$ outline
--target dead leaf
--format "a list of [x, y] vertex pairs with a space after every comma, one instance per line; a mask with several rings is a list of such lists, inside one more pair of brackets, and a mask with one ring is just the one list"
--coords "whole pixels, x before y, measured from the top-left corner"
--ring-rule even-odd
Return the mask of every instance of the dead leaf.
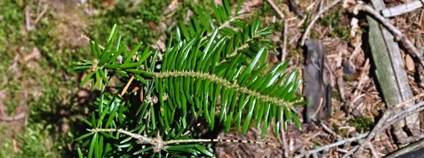
[[155, 30], [158, 26], [157, 24], [151, 21], [148, 23], [148, 25], [151, 29]]
[[412, 58], [408, 53], [405, 58], [405, 65], [407, 70], [410, 71], [414, 71], [415, 69], [415, 64]]

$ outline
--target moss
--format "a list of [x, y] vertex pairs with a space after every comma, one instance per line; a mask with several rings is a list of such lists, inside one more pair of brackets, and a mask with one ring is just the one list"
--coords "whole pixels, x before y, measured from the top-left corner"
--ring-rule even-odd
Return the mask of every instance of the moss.
[[[10, 51], [14, 49], [10, 47], [13, 47], [16, 43], [17, 42], [21, 42], [21, 41], [18, 37], [22, 36], [25, 33], [21, 32], [23, 31], [23, 26], [25, 26], [21, 24], [24, 19], [23, 14], [20, 13], [23, 9], [20, 5], [16, 3], [16, 1], [12, 2], [4, 1], [0, 1], [0, 10], [3, 10], [0, 14], [0, 47], [0, 52]], [[1, 61], [4, 62], [6, 57], [2, 54], [0, 57]], [[15, 57], [13, 56], [8, 56], [11, 57]]]
[[374, 124], [374, 123], [371, 119], [361, 116], [358, 117], [353, 119], [348, 120], [348, 123], [353, 126], [359, 131], [369, 131]]
[[342, 24], [343, 19], [343, 14], [339, 11], [336, 12], [331, 14], [326, 14], [321, 18], [320, 22], [323, 26], [333, 28], [328, 34], [328, 36], [333, 38], [335, 37], [339, 37], [346, 41], [349, 39], [350, 29], [348, 25]]
[[134, 7], [134, 9], [130, 9], [124, 6], [129, 5], [124, 1], [120, 1], [116, 3], [114, 8], [110, 10], [105, 11], [104, 15], [100, 14], [95, 17], [96, 21], [93, 28], [89, 31], [94, 38], [99, 39], [100, 43], [104, 43], [108, 36], [108, 32], [103, 30], [111, 30], [112, 26], [116, 24], [121, 27], [118, 28], [122, 36], [128, 38], [121, 38], [124, 40], [123, 43], [132, 46], [137, 44], [141, 42], [145, 43], [144, 46], [150, 45], [156, 41], [162, 32], [161, 32], [152, 25], [157, 25], [161, 23], [166, 20], [163, 16], [163, 11], [171, 2], [171, 0], [166, 0], [162, 1], [142, 1], [139, 5]]
[[341, 95], [336, 91], [332, 91], [332, 98], [333, 98], [337, 100], [341, 100]]

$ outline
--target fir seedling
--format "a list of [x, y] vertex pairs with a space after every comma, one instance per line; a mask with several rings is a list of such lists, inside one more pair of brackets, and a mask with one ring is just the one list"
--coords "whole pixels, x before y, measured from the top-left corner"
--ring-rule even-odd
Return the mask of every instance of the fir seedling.
[[[147, 47], [141, 51], [142, 42], [129, 52], [121, 41], [122, 37], [118, 35], [115, 25], [103, 49], [95, 40], [90, 42], [93, 59], [74, 63], [74, 71], [89, 72], [81, 83], [81, 87], [89, 82], [92, 89], [97, 88], [102, 92], [95, 102], [96, 110], [92, 112], [92, 119], [83, 121], [91, 128], [86, 134], [79, 137], [76, 141], [82, 141], [83, 149], [79, 149], [79, 157], [132, 156], [160, 156], [205, 155], [212, 156], [211, 150], [203, 144], [206, 140], [199, 139], [200, 133], [195, 132], [197, 120], [205, 120], [204, 124], [212, 131], [217, 123], [223, 126], [227, 132], [232, 128], [239, 129], [243, 134], [252, 126], [261, 129], [263, 138], [270, 124], [275, 124], [275, 135], [280, 129], [280, 122], [284, 122], [282, 128], [287, 129], [287, 123], [295, 123], [300, 129], [300, 123], [295, 106], [306, 104], [300, 101], [303, 95], [298, 95], [297, 90], [301, 83], [296, 71], [286, 72], [288, 62], [275, 64], [270, 70], [264, 71], [267, 66], [266, 59], [268, 50], [273, 50], [274, 44], [265, 38], [273, 32], [269, 28], [261, 28], [260, 20], [249, 21], [241, 19], [240, 9], [242, 2], [238, 4], [237, 9], [233, 12], [228, 1], [224, 0], [222, 6], [211, 5], [213, 15], [202, 9], [197, 10], [199, 17], [191, 20], [191, 26], [180, 22], [174, 38], [169, 40], [165, 52], [161, 52]], [[113, 75], [129, 82], [113, 93], [104, 91]], [[138, 90], [129, 89], [129, 87], [138, 87]], [[212, 138], [211, 142], [219, 141]]]

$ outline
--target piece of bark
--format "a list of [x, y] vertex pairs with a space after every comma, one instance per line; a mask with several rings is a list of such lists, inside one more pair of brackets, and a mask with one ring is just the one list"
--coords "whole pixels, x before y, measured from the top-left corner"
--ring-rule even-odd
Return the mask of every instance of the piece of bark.
[[310, 39], [305, 41], [306, 51], [306, 65], [304, 68], [305, 79], [304, 90], [305, 98], [308, 102], [308, 103], [305, 109], [305, 122], [318, 121], [322, 119], [328, 118], [331, 113], [331, 94], [329, 98], [327, 90], [328, 88], [331, 92], [331, 86], [327, 87], [328, 84], [325, 83], [325, 68], [324, 68], [326, 59], [325, 49], [322, 43], [317, 40], [312, 40]]
[[[409, 84], [402, 57], [401, 56], [398, 44], [394, 41], [394, 37], [376, 21], [371, 17], [367, 15], [367, 20], [369, 24], [369, 43], [374, 64], [376, 69], [375, 72], [385, 102], [387, 106], [393, 106], [410, 98], [413, 97]], [[401, 141], [408, 137], [403, 128], [406, 124], [409, 131], [412, 132], [412, 135], [416, 135], [417, 128], [419, 127], [418, 114], [407, 117], [404, 121], [400, 121], [393, 125], [394, 129], [394, 133], [399, 143], [406, 143]], [[373, 7], [378, 11], [385, 8], [383, 0], [372, 0]], [[410, 106], [414, 104], [409, 104], [406, 106]]]

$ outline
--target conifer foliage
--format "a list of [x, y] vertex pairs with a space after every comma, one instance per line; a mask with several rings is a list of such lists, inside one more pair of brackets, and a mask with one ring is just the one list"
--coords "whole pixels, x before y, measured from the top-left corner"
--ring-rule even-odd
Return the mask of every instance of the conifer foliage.
[[[130, 156], [163, 156], [204, 155], [213, 156], [209, 145], [193, 141], [187, 143], [183, 140], [199, 139], [200, 133], [195, 130], [200, 119], [211, 130], [216, 129], [215, 125], [220, 125], [228, 131], [232, 128], [239, 129], [243, 134], [252, 126], [262, 130], [262, 137], [270, 124], [275, 123], [275, 131], [277, 135], [280, 127], [286, 129], [287, 123], [294, 122], [300, 128], [299, 118], [294, 106], [306, 104], [300, 100], [303, 96], [296, 93], [301, 83], [297, 72], [286, 72], [287, 64], [282, 62], [274, 66], [268, 71], [267, 52], [274, 49], [274, 44], [265, 38], [273, 32], [267, 28], [262, 29], [260, 20], [242, 20], [240, 10], [242, 2], [239, 2], [237, 8], [233, 11], [228, 1], [224, 0], [222, 5], [211, 4], [212, 15], [203, 8], [197, 9], [198, 17], [192, 19], [190, 24], [179, 23], [174, 38], [170, 38], [164, 53], [147, 47], [141, 50], [142, 42], [127, 53], [127, 46], [121, 42], [121, 38], [132, 38], [119, 36], [115, 25], [103, 49], [95, 40], [90, 42], [92, 54], [92, 59], [74, 63], [74, 71], [89, 72], [80, 84], [82, 86], [91, 82], [91, 89], [97, 88], [102, 92], [95, 102], [96, 110], [92, 112], [92, 119], [84, 121], [91, 129], [85, 134], [76, 139], [82, 142], [82, 147], [78, 150], [80, 157]], [[134, 92], [127, 90], [124, 85], [114, 93], [104, 92], [112, 75], [131, 83], [131, 87], [138, 86], [142, 89]], [[182, 143], [160, 143], [164, 141], [178, 141]], [[123, 91], [127, 92], [122, 95], [118, 95]], [[278, 126], [283, 122], [283, 127]]]

